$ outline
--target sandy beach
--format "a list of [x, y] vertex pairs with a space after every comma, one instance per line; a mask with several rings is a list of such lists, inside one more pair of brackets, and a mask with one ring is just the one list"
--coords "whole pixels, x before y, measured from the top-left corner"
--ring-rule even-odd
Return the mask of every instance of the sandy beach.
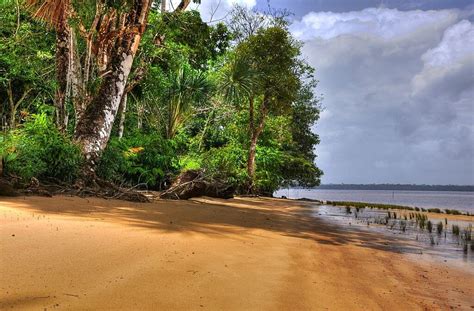
[[449, 262], [421, 261], [400, 252], [398, 245], [405, 242], [373, 233], [341, 228], [311, 216], [308, 202], [284, 200], [238, 198], [230, 200], [198, 199], [191, 201], [159, 201], [147, 204], [89, 198], [52, 197], [0, 198], [0, 310], [285, 310], [472, 310], [474, 306], [474, 271], [451, 266]]

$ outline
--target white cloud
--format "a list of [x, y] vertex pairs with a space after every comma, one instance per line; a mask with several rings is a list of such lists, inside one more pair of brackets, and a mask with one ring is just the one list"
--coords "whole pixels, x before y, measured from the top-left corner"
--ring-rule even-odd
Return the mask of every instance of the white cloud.
[[445, 30], [441, 42], [435, 47], [429, 50], [421, 56], [424, 65], [422, 71], [413, 78], [413, 94], [417, 95], [423, 92], [428, 88], [438, 86], [447, 76], [452, 78], [458, 74], [464, 72], [463, 79], [466, 82], [474, 86], [474, 25], [469, 21], [463, 20]]
[[345, 12], [341, 13], [325, 12], [311, 12], [304, 16], [301, 21], [296, 22], [290, 27], [296, 37], [302, 40], [308, 40], [316, 38], [329, 39], [343, 35], [368, 36], [373, 36], [389, 40], [402, 37], [415, 31], [419, 31], [424, 29], [441, 27], [447, 23], [451, 23], [457, 19], [461, 11], [456, 10], [426, 11], [415, 10], [413, 11], [400, 11], [396, 9], [380, 8], [368, 8], [361, 11]]
[[423, 61], [430, 66], [439, 66], [450, 65], [453, 61], [456, 62], [462, 61], [467, 56], [473, 56], [474, 50], [474, 26], [469, 20], [463, 20], [448, 28], [445, 32], [442, 40], [437, 47], [429, 50], [422, 56]]

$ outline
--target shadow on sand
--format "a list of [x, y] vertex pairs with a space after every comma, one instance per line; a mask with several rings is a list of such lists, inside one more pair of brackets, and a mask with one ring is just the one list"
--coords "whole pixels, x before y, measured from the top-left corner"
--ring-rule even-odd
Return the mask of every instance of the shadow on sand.
[[275, 232], [282, 235], [311, 240], [317, 243], [332, 245], [344, 245], [348, 244], [390, 252], [419, 253], [419, 248], [413, 245], [408, 244], [406, 240], [360, 229], [352, 226], [342, 226], [328, 222], [314, 215], [314, 209], [317, 205], [306, 202], [272, 199], [266, 199], [236, 198], [231, 200], [203, 199], [198, 199], [191, 201], [168, 201], [162, 200], [151, 203], [134, 203], [116, 200], [87, 199], [74, 197], [55, 197], [53, 198], [30, 198], [23, 200], [18, 198], [5, 200], [9, 205], [35, 213], [54, 215], [62, 215], [116, 222], [123, 225], [137, 227], [164, 232], [199, 233], [217, 236], [245, 232], [252, 230], [262, 230]]

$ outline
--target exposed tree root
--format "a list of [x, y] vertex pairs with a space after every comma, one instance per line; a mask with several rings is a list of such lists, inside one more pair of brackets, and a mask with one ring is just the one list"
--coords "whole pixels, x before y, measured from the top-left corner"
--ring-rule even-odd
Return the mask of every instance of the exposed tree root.
[[160, 198], [166, 199], [185, 200], [194, 197], [205, 196], [228, 199], [233, 197], [234, 191], [233, 187], [229, 186], [229, 185], [218, 180], [215, 180], [205, 175], [202, 170], [189, 170], [180, 174], [175, 180], [169, 189], [161, 193]]
[[[51, 197], [54, 195], [68, 195], [84, 197], [95, 197], [107, 199], [117, 199], [135, 202], [151, 202], [150, 196], [136, 189], [138, 185], [130, 188], [124, 188], [98, 178], [91, 179], [86, 182], [79, 180], [74, 184], [65, 183], [54, 179], [50, 179], [47, 181], [40, 181], [33, 177], [29, 184], [18, 187], [18, 181], [12, 176], [11, 181], [3, 180], [1, 184], [5, 186], [1, 188], [6, 190], [2, 194], [6, 196], [27, 195], [35, 195]], [[13, 186], [17, 184], [17, 188]], [[0, 195], [2, 195], [1, 190]]]

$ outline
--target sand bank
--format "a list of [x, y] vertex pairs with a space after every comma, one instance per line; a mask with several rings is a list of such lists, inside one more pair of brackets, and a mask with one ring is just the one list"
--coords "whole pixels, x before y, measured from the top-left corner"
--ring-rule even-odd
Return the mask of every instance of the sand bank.
[[42, 310], [286, 310], [422, 310], [471, 309], [474, 304], [474, 271], [462, 271], [448, 263], [420, 262], [399, 252], [396, 240], [368, 232], [344, 230], [311, 216], [308, 209], [312, 203], [282, 200], [240, 198], [231, 200], [200, 199], [180, 202], [160, 201], [149, 204], [138, 204], [120, 201], [63, 197], [45, 198], [30, 197], [26, 198], [0, 198], [0, 309]]

